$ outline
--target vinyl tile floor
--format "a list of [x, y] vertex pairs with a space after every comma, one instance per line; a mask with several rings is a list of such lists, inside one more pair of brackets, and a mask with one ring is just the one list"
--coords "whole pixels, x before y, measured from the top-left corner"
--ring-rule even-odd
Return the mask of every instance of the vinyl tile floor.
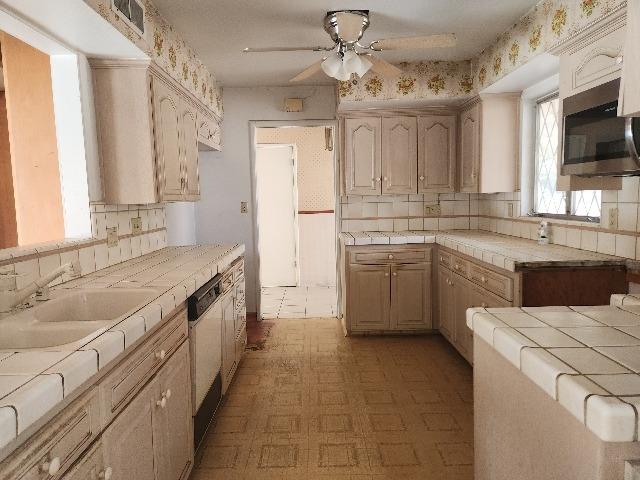
[[336, 317], [337, 303], [337, 296], [336, 287], [307, 286], [299, 287], [264, 287], [261, 291], [261, 319], [287, 318], [292, 319], [301, 318]]
[[405, 337], [344, 337], [338, 319], [276, 319], [263, 349], [246, 352], [216, 418], [196, 459], [191, 480], [279, 479], [370, 480], [396, 479], [447, 480], [469, 480], [473, 478], [473, 406], [472, 369], [440, 335]]

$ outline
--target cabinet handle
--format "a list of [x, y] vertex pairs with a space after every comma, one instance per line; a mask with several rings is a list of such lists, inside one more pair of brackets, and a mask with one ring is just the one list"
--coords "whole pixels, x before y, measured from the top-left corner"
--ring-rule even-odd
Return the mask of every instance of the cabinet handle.
[[171, 389], [167, 389], [165, 395], [164, 395], [168, 400], [171, 397], [172, 393]]
[[424, 181], [425, 179], [425, 177], [424, 176], [420, 176], [419, 179], [420, 181]]
[[381, 180], [381, 178], [380, 177], [376, 177], [375, 180], [376, 182], [380, 182]]
[[156, 405], [163, 409], [166, 408], [167, 399], [164, 395], [161, 399], [156, 402]]
[[60, 457], [55, 457], [49, 461], [46, 461], [41, 465], [40, 470], [48, 475], [52, 476], [58, 473], [60, 469], [61, 464]]
[[105, 470], [100, 472], [98, 476], [100, 480], [101, 479], [106, 480], [111, 480], [113, 472], [113, 471], [111, 467], [107, 467]]
[[625, 58], [621, 55], [616, 58], [616, 63], [619, 65], [623, 63], [624, 59]]
[[157, 359], [164, 360], [166, 354], [165, 350], [161, 350], [160, 352], [156, 352], [155, 356]]
[[388, 256], [388, 260], [389, 258], [390, 260], [394, 258], [395, 257], [391, 254], [389, 254]]

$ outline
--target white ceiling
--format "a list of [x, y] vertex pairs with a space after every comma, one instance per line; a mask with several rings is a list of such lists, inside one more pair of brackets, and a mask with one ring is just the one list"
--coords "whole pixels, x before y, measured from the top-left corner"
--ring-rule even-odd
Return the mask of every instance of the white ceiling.
[[[288, 80], [304, 68], [322, 58], [323, 53], [313, 52], [241, 53], [244, 47], [311, 45], [331, 45], [330, 37], [323, 31], [322, 22], [326, 11], [344, 9], [369, 9], [371, 13], [371, 24], [364, 37], [365, 42], [384, 38], [453, 32], [458, 36], [458, 46], [452, 49], [424, 51], [412, 50], [379, 53], [383, 58], [393, 63], [431, 59], [460, 60], [471, 58], [492, 42], [535, 4], [538, 0], [342, 0], [153, 0], [161, 13], [194, 49], [223, 86], [271, 86], [288, 84]], [[332, 82], [320, 73], [306, 83], [327, 84]]]

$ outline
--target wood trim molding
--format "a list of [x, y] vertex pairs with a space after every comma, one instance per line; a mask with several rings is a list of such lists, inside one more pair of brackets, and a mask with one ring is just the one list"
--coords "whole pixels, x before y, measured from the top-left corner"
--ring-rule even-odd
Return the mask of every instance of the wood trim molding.
[[344, 110], [337, 113], [338, 119], [350, 118], [373, 117], [389, 117], [406, 116], [439, 115], [444, 116], [457, 114], [460, 110], [459, 106], [451, 105], [435, 105], [430, 107], [418, 108], [413, 107], [401, 108], [376, 108], [364, 109]]
[[328, 214], [335, 213], [335, 210], [300, 210], [299, 209], [298, 214], [303, 215], [324, 214]]

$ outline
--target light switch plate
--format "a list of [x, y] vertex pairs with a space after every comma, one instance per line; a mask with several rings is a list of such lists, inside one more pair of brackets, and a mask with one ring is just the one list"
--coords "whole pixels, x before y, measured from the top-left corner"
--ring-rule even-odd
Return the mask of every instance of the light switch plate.
[[136, 235], [142, 233], [142, 226], [141, 217], [136, 217], [131, 219], [131, 226], [132, 234]]
[[113, 227], [111, 228], [107, 228], [107, 245], [109, 248], [118, 246], [118, 236], [117, 227]]
[[610, 208], [609, 210], [608, 223], [608, 228], [611, 229], [616, 230], [618, 227], [618, 208]]
[[244, 214], [248, 213], [248, 203], [245, 201], [241, 201], [240, 213]]
[[424, 205], [424, 214], [427, 215], [436, 216], [440, 216], [441, 214], [441, 206], [438, 204], [432, 204], [428, 205]]

